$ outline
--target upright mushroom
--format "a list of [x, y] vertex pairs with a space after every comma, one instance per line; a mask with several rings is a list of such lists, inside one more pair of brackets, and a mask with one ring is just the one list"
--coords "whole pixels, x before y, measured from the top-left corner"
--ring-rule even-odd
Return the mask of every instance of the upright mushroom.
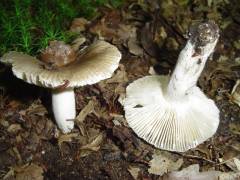
[[135, 132], [140, 137], [156, 147], [159, 148], [171, 151], [177, 151], [182, 152], [195, 147], [212, 136], [217, 130], [219, 123], [219, 111], [213, 101], [207, 98], [204, 94], [196, 85], [198, 79], [202, 71], [209, 56], [213, 51], [218, 40], [219, 36], [219, 28], [214, 22], [210, 21], [192, 26], [189, 31], [189, 38], [184, 48], [180, 54], [175, 69], [170, 78], [167, 76], [159, 76], [157, 75], [144, 77], [135, 81], [126, 88], [126, 99], [123, 101], [126, 119], [129, 125]]
[[121, 54], [116, 47], [104, 41], [98, 41], [82, 51], [74, 61], [75, 54], [69, 49], [70, 48], [62, 43], [53, 43], [42, 55], [45, 62], [40, 61], [34, 57], [18, 52], [10, 52], [6, 54], [1, 58], [1, 62], [12, 65], [12, 70], [15, 76], [29, 83], [49, 88], [52, 88], [52, 104], [54, 116], [59, 128], [65, 133], [70, 132], [74, 125], [73, 119], [76, 117], [75, 102], [74, 87], [76, 87], [93, 84], [105, 79], [111, 77], [113, 72], [117, 69], [119, 62], [121, 58]]

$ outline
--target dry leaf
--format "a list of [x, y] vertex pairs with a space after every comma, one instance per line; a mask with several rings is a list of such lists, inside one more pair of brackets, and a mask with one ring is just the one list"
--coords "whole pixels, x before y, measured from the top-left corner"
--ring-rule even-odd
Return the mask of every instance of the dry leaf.
[[21, 125], [19, 124], [12, 124], [8, 127], [7, 131], [10, 133], [16, 133], [22, 129]]
[[138, 41], [136, 37], [133, 37], [129, 39], [127, 43], [128, 48], [130, 53], [132, 53], [134, 55], [139, 56], [143, 55], [143, 50], [141, 46], [140, 48], [140, 43]]
[[20, 167], [14, 169], [16, 172], [16, 180], [41, 180], [45, 179], [43, 177], [43, 169], [39, 166], [35, 164], [30, 164], [32, 165], [26, 165], [22, 167], [18, 168]]
[[219, 174], [219, 175], [216, 180], [239, 180], [240, 178], [240, 172], [234, 173], [235, 172], [231, 172], [227, 173], [223, 173]]
[[41, 100], [39, 100], [39, 99], [35, 101], [25, 110], [20, 111], [19, 114], [24, 115], [24, 116], [27, 115], [34, 115], [32, 114], [36, 115], [43, 116], [48, 113], [45, 107], [42, 105]]
[[139, 179], [138, 178], [139, 172], [140, 172], [140, 168], [131, 166], [128, 168], [128, 170], [134, 179], [135, 180]]
[[[89, 143], [84, 145], [80, 148], [79, 155], [80, 157], [84, 157], [87, 156], [94, 151], [98, 151], [100, 148], [100, 146], [103, 140], [103, 133], [98, 134], [97, 136], [93, 137], [89, 137], [89, 139], [87, 139], [91, 142]], [[91, 132], [88, 134], [93, 135]], [[94, 134], [97, 132], [95, 131], [92, 132], [96, 132]]]
[[60, 135], [60, 137], [58, 139], [58, 144], [60, 148], [62, 144], [62, 143], [67, 142], [71, 142], [72, 140], [72, 138], [74, 138], [78, 137], [79, 134], [77, 133], [71, 133], [69, 134], [64, 134]]
[[231, 94], [231, 98], [234, 103], [238, 104], [239, 108], [240, 106], [240, 79], [238, 80], [237, 81], [232, 90]]
[[123, 125], [127, 127], [128, 125], [126, 120], [123, 115], [120, 114], [110, 113], [110, 116], [114, 118], [113, 120], [112, 120], [115, 126], [122, 126]]
[[125, 41], [125, 47], [126, 45], [129, 50], [129, 52], [133, 54], [134, 55], [139, 56], [143, 55], [143, 50], [141, 46], [140, 47], [140, 43], [137, 38], [137, 31], [136, 27], [130, 26], [131, 25], [125, 26], [127, 25], [122, 25], [118, 31], [118, 34], [123, 36], [119, 36], [122, 37], [123, 37], [124, 43]]
[[84, 18], [80, 17], [82, 18], [75, 18], [72, 22], [70, 29], [71, 32], [75, 32], [78, 33], [84, 31], [85, 31], [86, 27], [89, 23], [89, 21], [88, 21]]
[[119, 83], [128, 82], [127, 71], [126, 73], [125, 67], [121, 64], [119, 64], [119, 68], [116, 72], [110, 79], [106, 80], [107, 85], [109, 83]]
[[183, 170], [176, 172], [172, 172], [168, 175], [166, 179], [169, 180], [202, 180], [219, 180], [217, 179], [220, 172], [218, 171], [209, 171], [200, 173], [199, 170], [199, 165], [197, 164], [193, 164], [188, 167], [183, 169]]
[[161, 176], [166, 173], [178, 170], [182, 165], [183, 163], [183, 159], [179, 159], [176, 161], [175, 162], [172, 158], [172, 155], [170, 153], [164, 152], [155, 151], [155, 153], [154, 153], [151, 161], [150, 162], [150, 168], [148, 170], [149, 173], [159, 175]]
[[238, 171], [240, 171], [240, 160], [236, 158], [233, 159], [233, 160], [236, 166]]
[[233, 158], [226, 161], [225, 164], [232, 170], [236, 172], [240, 172], [240, 163], [239, 156], [237, 156]]
[[14, 179], [14, 175], [15, 173], [13, 168], [11, 167], [9, 171], [4, 175], [3, 180], [9, 180]]
[[229, 124], [229, 128], [232, 133], [235, 134], [240, 135], [240, 123], [238, 122], [233, 122]]
[[103, 140], [103, 135], [102, 133], [100, 134], [88, 144], [85, 145], [80, 148], [81, 150], [85, 150], [98, 151], [100, 148], [100, 146]]
[[84, 107], [76, 118], [77, 122], [82, 123], [83, 123], [83, 122], [88, 114], [92, 113], [94, 110], [94, 100], [90, 100], [86, 106]]
[[240, 172], [235, 173], [233, 172], [224, 173], [219, 171], [211, 171], [199, 172], [199, 165], [197, 164], [193, 164], [188, 167], [183, 169], [183, 170], [176, 172], [172, 172], [163, 180], [238, 180], [240, 177]]
[[[74, 51], [78, 51], [80, 47], [80, 46], [84, 45], [85, 41], [86, 43], [86, 38], [85, 37], [81, 37], [81, 36], [77, 38], [73, 41], [71, 46]], [[81, 51], [85, 48], [83, 47], [83, 48], [79, 50]]]

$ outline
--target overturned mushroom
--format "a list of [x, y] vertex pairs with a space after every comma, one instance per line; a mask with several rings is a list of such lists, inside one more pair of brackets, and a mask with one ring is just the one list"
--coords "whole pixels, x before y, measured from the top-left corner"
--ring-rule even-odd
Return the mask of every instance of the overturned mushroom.
[[[98, 41], [82, 51], [75, 61], [67, 59], [55, 51], [57, 50], [56, 46], [60, 45], [61, 48], [63, 44], [53, 44], [54, 46], [47, 50], [43, 56], [45, 63], [31, 56], [17, 52], [10, 52], [6, 54], [1, 58], [1, 62], [12, 65], [12, 70], [15, 76], [29, 83], [48, 88], [52, 88], [52, 105], [55, 118], [59, 128], [65, 133], [70, 132], [74, 125], [73, 119], [76, 117], [75, 102], [74, 87], [94, 84], [104, 79], [111, 77], [113, 72], [117, 69], [121, 56], [121, 54], [116, 47], [104, 41]], [[66, 46], [59, 50], [66, 53], [64, 54], [72, 58], [76, 55]], [[46, 68], [47, 63], [53, 64], [56, 60], [60, 60], [55, 64], [54, 68]], [[59, 59], [56, 59], [56, 55]]]
[[219, 36], [219, 30], [217, 26], [214, 22], [210, 21], [208, 22], [199, 24], [191, 27], [189, 33], [189, 39], [185, 47], [180, 54], [174, 71], [170, 78], [167, 76], [161, 76], [155, 75], [142, 78], [135, 81], [127, 87], [126, 96], [124, 103], [125, 116], [129, 125], [135, 132], [139, 136], [155, 147], [171, 151], [177, 151], [182, 152], [195, 147], [212, 136], [216, 132], [219, 122], [219, 111], [214, 102], [206, 97], [203, 93], [196, 85], [198, 79], [202, 71], [209, 56], [213, 51], [218, 40]]

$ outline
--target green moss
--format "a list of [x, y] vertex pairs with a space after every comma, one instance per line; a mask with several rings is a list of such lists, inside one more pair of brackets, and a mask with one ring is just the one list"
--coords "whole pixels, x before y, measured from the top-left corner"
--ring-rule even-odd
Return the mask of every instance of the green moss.
[[59, 40], [68, 41], [75, 35], [67, 33], [71, 20], [75, 17], [84, 17], [89, 19], [97, 15], [97, 8], [100, 6], [107, 5], [115, 8], [119, 6], [124, 0], [40, 0], [1, 0], [0, 3], [0, 43], [0, 55], [8, 51], [13, 50], [22, 51], [31, 54], [36, 54], [38, 51], [47, 46], [48, 42], [51, 40]]

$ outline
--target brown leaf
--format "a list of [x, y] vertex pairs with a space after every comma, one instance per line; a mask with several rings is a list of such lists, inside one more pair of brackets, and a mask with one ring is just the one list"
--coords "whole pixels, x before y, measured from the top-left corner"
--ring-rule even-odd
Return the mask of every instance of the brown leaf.
[[102, 133], [100, 134], [96, 137], [89, 143], [85, 145], [80, 148], [81, 150], [85, 150], [98, 151], [100, 148], [100, 146], [103, 140], [103, 135]]
[[139, 175], [140, 169], [141, 168], [130, 166], [128, 169], [128, 170], [134, 179], [135, 180], [137, 180]]
[[21, 112], [18, 113], [25, 116], [26, 115], [34, 115], [32, 114], [36, 115], [43, 116], [47, 114], [48, 113], [45, 107], [42, 105], [41, 100], [37, 99], [39, 100], [34, 101], [26, 110], [19, 111]]
[[127, 46], [129, 50], [129, 52], [133, 54], [134, 55], [138, 56], [142, 56], [143, 55], [143, 51], [142, 47], [141, 47], [139, 42], [138, 41], [136, 37], [132, 37], [131, 39], [130, 37], [127, 43]]
[[150, 169], [149, 167], [148, 172], [154, 174], [162, 176], [163, 174], [174, 171], [178, 170], [182, 165], [183, 163], [183, 159], [179, 159], [176, 161], [173, 160], [172, 157], [171, 153], [155, 151], [155, 152], [151, 161], [150, 162]]
[[128, 78], [127, 74], [125, 70], [125, 67], [121, 64], [119, 64], [119, 68], [116, 72], [111, 78], [106, 80], [106, 83], [110, 84], [111, 83], [123, 83], [128, 82]]
[[81, 142], [80, 142], [82, 145], [79, 150], [78, 155], [78, 157], [83, 157], [87, 156], [93, 152], [93, 151], [97, 151], [99, 150], [104, 137], [104, 134], [98, 130], [93, 128], [89, 128], [87, 132], [87, 136], [80, 136], [79, 140], [81, 140]]
[[119, 37], [117, 34], [116, 28], [117, 30], [120, 23], [120, 18], [121, 20], [120, 13], [117, 11], [110, 11], [112, 12], [108, 13], [102, 17], [99, 21], [95, 22], [90, 25], [89, 31], [94, 34], [97, 34], [100, 39], [112, 40], [113, 39], [118, 39]]
[[58, 139], [58, 144], [60, 148], [62, 144], [62, 143], [67, 142], [72, 142], [73, 138], [79, 137], [77, 136], [80, 134], [76, 133], [71, 133], [69, 134], [61, 134], [59, 138]]
[[223, 172], [211, 170], [209, 171], [199, 172], [199, 166], [198, 164], [194, 164], [189, 166], [188, 167], [183, 169], [183, 170], [170, 173], [164, 180], [183, 180], [187, 179], [196, 180], [217, 180], [236, 180], [240, 178], [240, 172]]
[[81, 51], [82, 50], [84, 49], [84, 47], [82, 48], [79, 47], [85, 46], [84, 45], [85, 41], [86, 43], [86, 38], [81, 36], [79, 37], [77, 37], [71, 44], [71, 48], [72, 46], [73, 50], [77, 52], [79, 49], [80, 48], [80, 53]]
[[42, 167], [39, 166], [35, 164], [30, 164], [32, 165], [25, 165], [21, 167], [14, 168], [14, 169], [16, 172], [16, 180], [43, 180], [43, 171]]
[[94, 100], [90, 100], [87, 105], [83, 108], [76, 118], [77, 122], [82, 123], [83, 123], [87, 115], [93, 112], [94, 112], [94, 104], [95, 104]]
[[71, 32], [75, 32], [78, 33], [82, 32], [86, 30], [86, 27], [89, 23], [89, 21], [82, 17], [80, 18], [75, 18], [72, 22], [70, 29]]
[[240, 106], [240, 79], [238, 80], [237, 81], [232, 90], [231, 94], [231, 98], [234, 103], [238, 104], [239, 108]]
[[20, 124], [12, 124], [8, 127], [7, 131], [10, 133], [16, 133], [21, 130], [22, 130], [22, 128]]

